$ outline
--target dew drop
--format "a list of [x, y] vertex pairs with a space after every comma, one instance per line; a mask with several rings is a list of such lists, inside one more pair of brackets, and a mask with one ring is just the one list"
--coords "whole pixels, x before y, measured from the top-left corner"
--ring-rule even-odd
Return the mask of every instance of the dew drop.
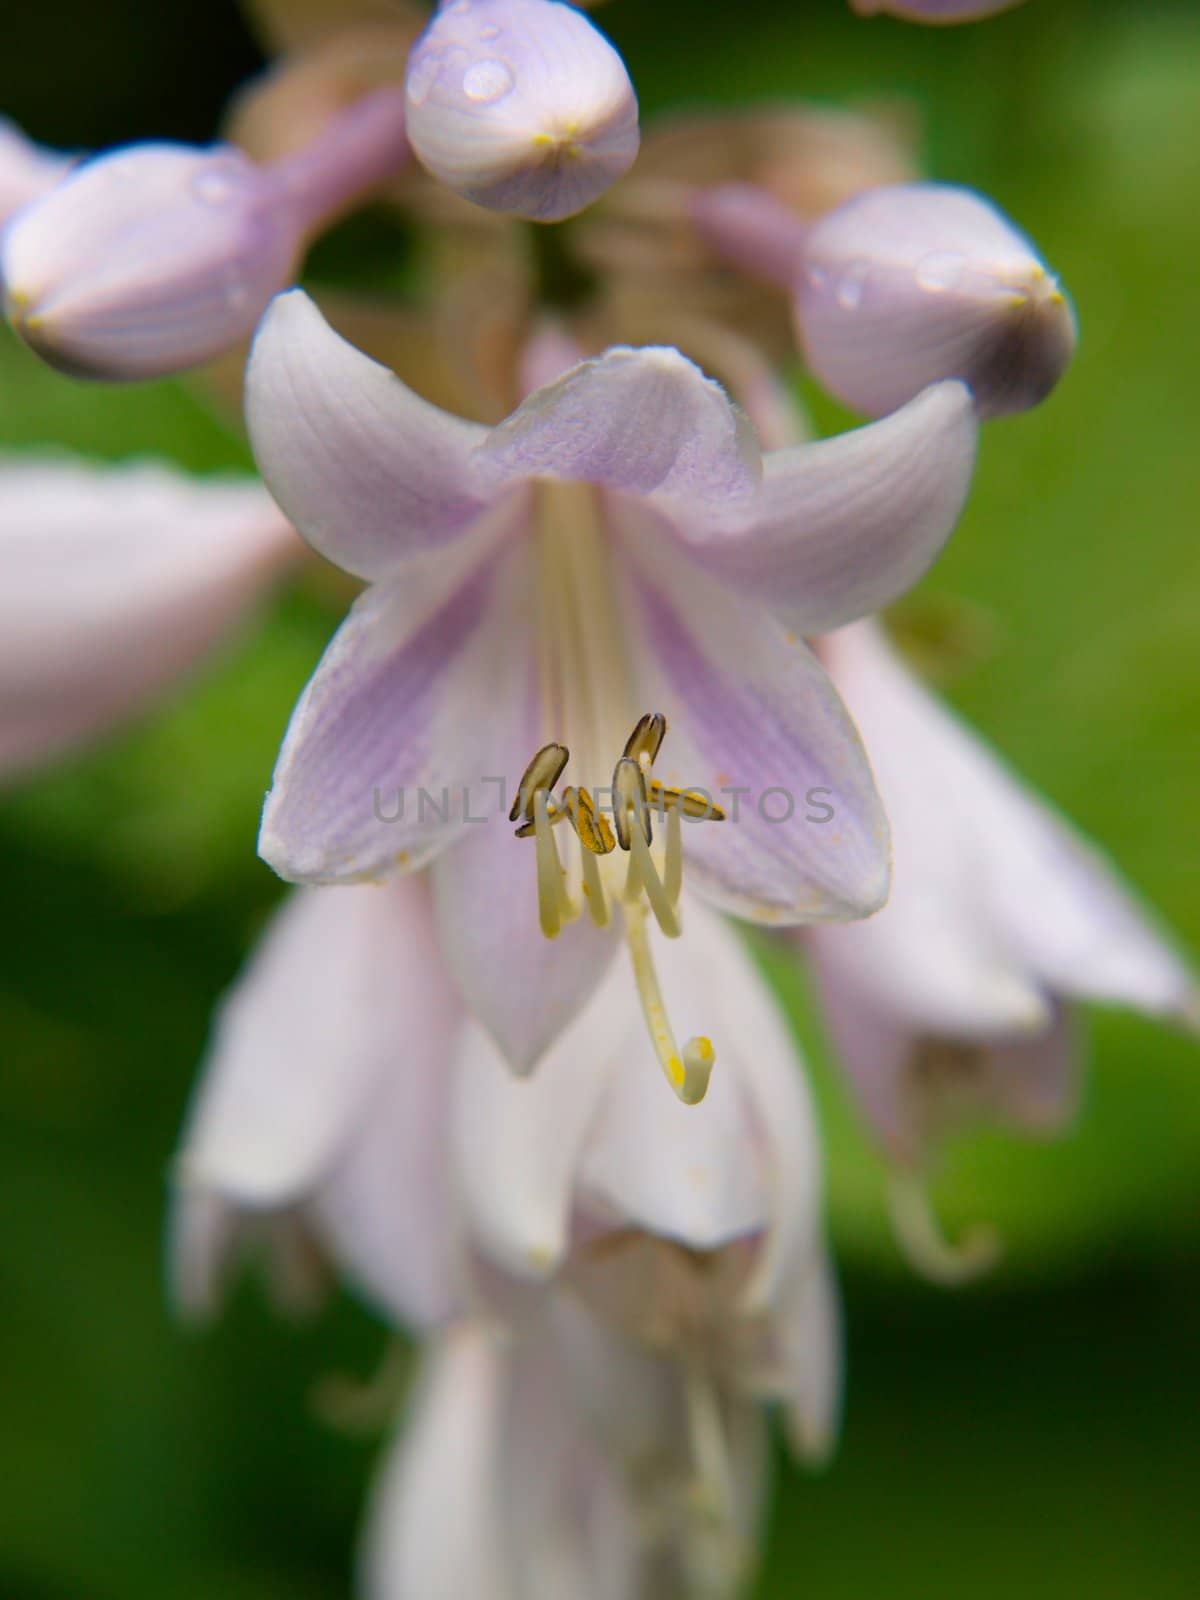
[[419, 107], [424, 104], [439, 73], [441, 64], [439, 56], [431, 52], [418, 58], [409, 71], [406, 84], [407, 97], [411, 105]]
[[937, 251], [927, 255], [918, 262], [915, 272], [915, 283], [922, 289], [931, 293], [942, 293], [953, 289], [959, 282], [967, 265], [967, 259], [962, 253], [954, 251]]
[[462, 87], [467, 99], [480, 104], [490, 104], [500, 99], [513, 88], [514, 80], [512, 73], [506, 64], [494, 58], [477, 63], [469, 68], [464, 76]]
[[211, 205], [222, 205], [229, 201], [233, 192], [233, 184], [228, 177], [218, 172], [208, 172], [200, 174], [193, 179], [191, 187], [194, 194], [203, 203]]
[[852, 311], [858, 308], [862, 301], [866, 282], [870, 273], [870, 265], [865, 261], [858, 261], [850, 264], [838, 279], [835, 294], [838, 304], [845, 310]]

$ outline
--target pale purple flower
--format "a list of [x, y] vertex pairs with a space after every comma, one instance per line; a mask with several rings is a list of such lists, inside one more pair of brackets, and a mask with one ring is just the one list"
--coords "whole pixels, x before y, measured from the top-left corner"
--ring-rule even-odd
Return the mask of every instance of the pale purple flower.
[[[657, 1089], [641, 1058], [650, 1054], [629, 999], [611, 977], [535, 1080], [515, 1080], [454, 999], [441, 963], [423, 882], [406, 879], [386, 886], [302, 891], [284, 907], [220, 1014], [177, 1166], [171, 1260], [176, 1300], [192, 1314], [213, 1311], [236, 1258], [257, 1241], [285, 1295], [312, 1287], [295, 1269], [307, 1260], [332, 1263], [390, 1319], [433, 1338], [412, 1412], [376, 1490], [362, 1576], [367, 1596], [465, 1594], [483, 1577], [496, 1594], [509, 1574], [538, 1574], [554, 1593], [553, 1573], [614, 1597], [636, 1594], [635, 1575], [675, 1562], [726, 1565], [731, 1581], [748, 1564], [762, 1491], [761, 1402], [781, 1402], [794, 1448], [803, 1459], [823, 1460], [836, 1437], [840, 1396], [840, 1313], [819, 1227], [819, 1158], [812, 1112], [788, 1031], [747, 956], [718, 917], [699, 909], [687, 958], [675, 947], [662, 975], [680, 1005], [706, 1003], [732, 1030], [727, 1067], [702, 1106], [688, 1109]], [[436, 1536], [449, 1503], [458, 1509], [455, 1540]]]
[[[515, 1079], [479, 1026], [466, 1017], [446, 973], [423, 879], [301, 893], [284, 906], [220, 1012], [179, 1158], [174, 1278], [180, 1304], [198, 1311], [215, 1305], [231, 1242], [250, 1220], [297, 1220], [397, 1319], [424, 1324], [450, 1312], [462, 1297], [454, 1284], [475, 1257], [514, 1282], [537, 1286], [590, 1259], [594, 1242], [611, 1232], [643, 1234], [697, 1252], [735, 1251], [738, 1308], [780, 1306], [819, 1249], [820, 1160], [814, 1121], [791, 1039], [750, 959], [720, 918], [695, 905], [687, 947], [665, 947], [662, 985], [678, 1011], [711, 1013], [727, 1046], [727, 1066], [700, 1107], [686, 1107], [663, 1092], [645, 1066], [652, 1057], [632, 990], [612, 972], [532, 1080]], [[647, 1290], [638, 1311], [653, 1320], [663, 1310]]]
[[869, 16], [884, 13], [911, 21], [933, 24], [951, 24], [978, 20], [1012, 8], [1022, 0], [850, 0], [851, 7], [861, 15]]
[[639, 141], [637, 100], [620, 55], [574, 6], [554, 0], [445, 0], [409, 57], [406, 85], [409, 136], [416, 156], [436, 179], [480, 206], [544, 222], [559, 220], [585, 208], [629, 168], [637, 155]]
[[[295, 710], [265, 807], [259, 851], [284, 878], [317, 884], [371, 879], [432, 862], [442, 938], [469, 1005], [517, 1068], [531, 1067], [601, 979], [622, 931], [666, 1074], [682, 1093], [702, 1092], [713, 1057], [703, 1036], [679, 1051], [656, 992], [648, 917], [674, 937], [684, 858], [693, 887], [742, 917], [777, 924], [857, 916], [878, 908], [888, 892], [887, 828], [857, 734], [801, 636], [875, 609], [916, 580], [944, 542], [960, 510], [971, 473], [977, 425], [962, 385], [937, 386], [887, 421], [837, 439], [761, 455], [745, 421], [718, 388], [672, 349], [620, 349], [574, 367], [490, 431], [435, 410], [337, 337], [302, 293], [280, 297], [264, 320], [247, 373], [247, 418], [258, 462], [272, 493], [317, 551], [369, 582]], [[520, 800], [537, 839], [515, 839], [503, 813], [533, 753], [553, 744], [570, 751], [569, 783], [581, 795], [609, 788], [633, 727], [644, 713], [663, 713], [670, 730], [660, 758], [649, 748], [622, 769], [635, 782], [708, 792], [729, 819], [682, 823], [676, 801], [646, 847], [639, 828], [624, 850], [587, 848], [576, 817], [564, 827], [544, 777]], [[830, 827], [805, 821], [817, 789], [836, 815]]]
[[993, 205], [973, 190], [922, 182], [884, 187], [856, 196], [810, 226], [799, 249], [796, 300], [799, 331], [808, 365], [816, 378], [847, 406], [873, 416], [891, 411], [936, 380], [957, 376], [968, 384], [983, 416], [1022, 411], [1045, 399], [1062, 376], [1074, 352], [1077, 329], [1070, 303], [1028, 239]]
[[89, 739], [151, 702], [225, 636], [303, 548], [261, 485], [246, 478], [191, 479], [165, 466], [141, 463], [101, 467], [62, 457], [10, 457], [0, 460], [0, 777], [20, 771]]
[[34, 144], [8, 119], [0, 117], [0, 229], [20, 209], [58, 183], [68, 172], [75, 158]]
[[[998, 1118], [1030, 1130], [1052, 1131], [1068, 1121], [1076, 1106], [1078, 1067], [1071, 1010], [1075, 1002], [1105, 1002], [1197, 1026], [1200, 1004], [1194, 976], [1098, 852], [1009, 774], [1000, 762], [906, 672], [874, 625], [860, 624], [821, 641], [821, 654], [864, 734], [892, 825], [895, 867], [891, 901], [873, 920], [851, 927], [813, 929], [807, 936], [833, 1041], [870, 1124], [895, 1163], [916, 1173], [944, 1135], [976, 1119]], [[899, 1190], [903, 1226], [925, 1228], [912, 1186]], [[945, 1276], [956, 1270], [953, 1256], [939, 1256], [932, 1237], [917, 1249]]]
[[258, 166], [234, 146], [193, 147], [163, 143], [134, 144], [82, 164], [14, 219], [5, 232], [0, 260], [7, 314], [16, 331], [47, 361], [75, 376], [134, 381], [166, 375], [210, 360], [250, 334], [269, 299], [291, 281], [310, 235], [401, 165], [406, 155], [402, 94], [386, 89], [363, 98], [331, 121], [309, 147], [268, 166]]
[[360, 1591], [365, 1600], [455, 1600], [468, 1595], [500, 1600], [542, 1595], [578, 1600], [626, 1600], [686, 1593], [731, 1600], [753, 1571], [769, 1467], [766, 1430], [757, 1409], [745, 1399], [707, 1388], [681, 1363], [648, 1356], [629, 1346], [592, 1337], [577, 1322], [548, 1317], [535, 1336], [506, 1341], [486, 1326], [466, 1324], [448, 1331], [424, 1356], [413, 1399], [375, 1486], [361, 1554]]
[[170, 1264], [175, 1303], [190, 1317], [209, 1317], [221, 1302], [229, 1273], [246, 1247], [258, 1243], [275, 1272], [305, 1252], [337, 1259], [342, 1271], [392, 1319], [423, 1328], [451, 1316], [461, 1303], [445, 1158], [449, 1074], [462, 1015], [439, 954], [425, 882], [407, 880], [379, 888], [298, 892], [277, 914], [246, 970], [219, 1009], [175, 1173]]

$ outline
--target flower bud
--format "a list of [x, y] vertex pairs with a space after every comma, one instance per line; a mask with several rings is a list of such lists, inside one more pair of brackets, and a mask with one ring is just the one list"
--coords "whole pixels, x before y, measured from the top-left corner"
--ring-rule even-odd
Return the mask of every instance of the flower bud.
[[73, 164], [73, 158], [38, 146], [26, 138], [14, 124], [0, 117], [0, 226], [25, 205], [59, 182]]
[[308, 238], [396, 170], [408, 158], [402, 91], [392, 87], [363, 96], [327, 119], [316, 138], [268, 166], [259, 166], [235, 147], [220, 145], [204, 149], [164, 143], [130, 146], [84, 165], [16, 219], [4, 237], [0, 273], [6, 289], [6, 312], [18, 332], [48, 363], [76, 376], [129, 381], [163, 376], [214, 358], [251, 333], [271, 297], [290, 283]]
[[406, 86], [409, 138], [417, 158], [438, 181], [481, 206], [539, 221], [556, 221], [582, 210], [630, 167], [639, 143], [637, 100], [620, 55], [578, 10], [557, 0], [455, 0], [442, 6], [410, 56]]
[[270, 297], [289, 282], [301, 244], [298, 217], [276, 179], [231, 147], [194, 148], [164, 143], [127, 148], [87, 163], [15, 218], [5, 234], [0, 265], [8, 317], [19, 334], [50, 364], [75, 376], [123, 380], [154, 378], [203, 362], [250, 333]]
[[852, 9], [861, 15], [868, 16], [884, 13], [910, 21], [933, 24], [944, 24], [974, 21], [1014, 7], [1022, 0], [850, 0]]
[[800, 334], [812, 374], [843, 403], [867, 415], [894, 411], [933, 382], [958, 377], [970, 386], [981, 414], [994, 416], [1024, 410], [1045, 399], [1062, 375], [1074, 351], [1077, 329], [1071, 305], [1028, 241], [995, 207], [970, 190], [937, 184], [905, 184], [867, 191], [813, 224], [805, 244], [796, 300]]

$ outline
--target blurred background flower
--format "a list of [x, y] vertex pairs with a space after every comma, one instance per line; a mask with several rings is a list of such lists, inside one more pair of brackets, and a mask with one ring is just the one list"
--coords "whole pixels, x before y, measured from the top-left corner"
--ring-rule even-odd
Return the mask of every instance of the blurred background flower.
[[[259, 806], [283, 724], [344, 603], [316, 569], [271, 608], [253, 642], [233, 642], [188, 693], [103, 748], [8, 792], [0, 809], [0, 863], [8, 906], [0, 981], [5, 1418], [0, 1450], [0, 1592], [17, 1600], [54, 1596], [323, 1600], [347, 1593], [346, 1556], [376, 1439], [329, 1432], [318, 1416], [330, 1369], [369, 1375], [381, 1355], [381, 1329], [348, 1300], [288, 1338], [242, 1289], [227, 1321], [201, 1343], [181, 1334], [165, 1307], [160, 1248], [167, 1167], [216, 994], [233, 976], [281, 890], [253, 853]], [[598, 14], [628, 63], [647, 125], [657, 109], [805, 95], [833, 104], [867, 100], [913, 135], [937, 179], [981, 188], [1026, 230], [1071, 290], [1084, 332], [1071, 372], [1045, 407], [987, 430], [974, 495], [948, 555], [894, 620], [907, 651], [1013, 766], [1112, 855], [1193, 952], [1200, 948], [1200, 860], [1195, 849], [1200, 673], [1200, 560], [1195, 547], [1195, 263], [1200, 246], [1200, 39], [1188, 4], [1042, 0], [973, 28], [918, 30], [880, 16], [868, 25], [835, 0], [744, 0], [734, 15], [687, 0], [615, 0]], [[779, 1461], [781, 1485], [760, 1595], [1088, 1595], [1191, 1598], [1200, 1581], [1192, 1434], [1183, 1415], [1200, 1325], [1200, 1081], [1194, 1045], [1130, 1017], [1096, 1018], [1080, 1121], [1065, 1141], [1040, 1146], [986, 1133], [955, 1145], [934, 1191], [949, 1230], [988, 1217], [1005, 1237], [1005, 1264], [994, 1277], [957, 1296], [911, 1281], [890, 1242], [881, 1178], [843, 1082], [828, 1070], [812, 1000], [785, 951], [760, 950], [817, 1069], [835, 1244], [844, 1282], [850, 1377], [845, 1437], [832, 1471], [813, 1482]], [[0, 108], [44, 147], [77, 152], [140, 137], [209, 141], [229, 94], [261, 61], [233, 0], [48, 2], [7, 17]], [[192, 471], [249, 470], [246, 446], [216, 407], [177, 383], [116, 391], [71, 385], [6, 336], [0, 344], [0, 447], [66, 446], [96, 458], [159, 454]], [[399, 256], [403, 230], [367, 212], [314, 249], [305, 279], [313, 288], [353, 286]], [[852, 421], [807, 384], [803, 394], [823, 430]]]

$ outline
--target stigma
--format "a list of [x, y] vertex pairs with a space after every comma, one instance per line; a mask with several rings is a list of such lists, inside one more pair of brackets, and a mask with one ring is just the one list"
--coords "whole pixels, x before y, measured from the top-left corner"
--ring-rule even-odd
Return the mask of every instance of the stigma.
[[[673, 1090], [685, 1104], [698, 1104], [705, 1096], [716, 1056], [709, 1038], [694, 1036], [680, 1050], [667, 1014], [650, 944], [649, 921], [655, 921], [665, 937], [681, 936], [682, 819], [723, 821], [725, 812], [703, 793], [666, 787], [653, 776], [653, 767], [667, 732], [666, 718], [655, 712], [640, 717], [615, 764], [610, 789], [594, 797], [586, 787], [567, 786], [558, 799], [554, 791], [570, 760], [568, 748], [555, 742], [538, 749], [523, 774], [510, 815], [518, 837], [535, 840], [539, 926], [545, 938], [556, 938], [565, 926], [586, 913], [598, 927], [606, 927], [620, 914], [642, 1010], [660, 1064]], [[558, 836], [566, 837], [566, 864], [559, 850]]]

